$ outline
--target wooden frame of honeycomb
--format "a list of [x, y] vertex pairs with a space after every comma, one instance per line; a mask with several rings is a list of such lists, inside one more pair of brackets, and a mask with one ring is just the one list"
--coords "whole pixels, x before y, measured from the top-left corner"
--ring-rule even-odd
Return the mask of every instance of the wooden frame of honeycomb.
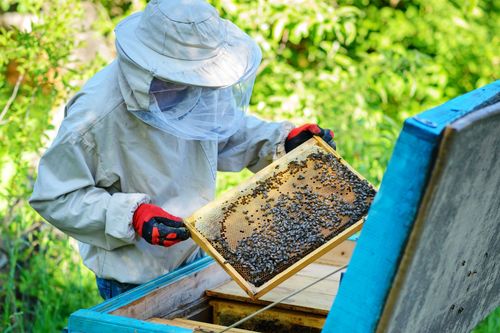
[[317, 136], [305, 143], [263, 169], [246, 181], [225, 193], [221, 197], [198, 210], [185, 221], [193, 239], [205, 251], [214, 258], [250, 297], [255, 299], [260, 297], [361, 229], [366, 214], [376, 192], [374, 188], [339, 156], [337, 152]]

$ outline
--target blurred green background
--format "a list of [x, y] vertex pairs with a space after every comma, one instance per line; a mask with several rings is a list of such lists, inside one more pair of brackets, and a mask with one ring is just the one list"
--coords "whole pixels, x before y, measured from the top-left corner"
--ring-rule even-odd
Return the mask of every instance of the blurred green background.
[[[281, 0], [265, 1], [221, 0], [212, 2], [224, 17], [230, 19], [252, 36], [262, 48], [264, 56], [252, 99], [252, 112], [270, 120], [288, 119], [296, 123], [315, 122], [335, 130], [340, 154], [373, 183], [379, 184], [404, 119], [419, 112], [498, 79], [500, 60], [500, 2], [492, 0], [476, 1], [443, 1], [355, 0], [338, 2], [317, 0], [289, 1]], [[136, 0], [52, 1], [30, 0], [0, 0], [0, 305], [1, 309], [0, 330], [7, 332], [54, 332], [64, 327], [70, 312], [99, 303], [94, 277], [81, 263], [74, 241], [44, 222], [26, 203], [32, 189], [38, 158], [49, 143], [61, 119], [61, 106], [85, 81], [114, 57], [113, 26], [125, 16], [144, 7], [145, 1]], [[474, 332], [500, 332], [500, 312], [498, 308], [478, 326]], [[247, 171], [239, 174], [219, 174], [218, 192], [224, 191], [250, 175]]]

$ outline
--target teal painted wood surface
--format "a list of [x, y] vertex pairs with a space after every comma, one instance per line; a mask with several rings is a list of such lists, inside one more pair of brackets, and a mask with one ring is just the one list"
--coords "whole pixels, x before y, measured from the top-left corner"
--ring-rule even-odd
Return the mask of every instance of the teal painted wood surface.
[[490, 84], [453, 99], [439, 106], [432, 108], [406, 120], [405, 125], [405, 132], [414, 133], [422, 139], [434, 140], [441, 135], [443, 129], [449, 124], [475, 110], [488, 104], [493, 104], [496, 100], [494, 96], [500, 91], [500, 79]]
[[135, 319], [111, 315], [109, 313], [138, 299], [148, 294], [156, 289], [192, 275], [212, 264], [215, 264], [213, 259], [209, 257], [204, 257], [177, 270], [153, 280], [118, 296], [106, 301], [87, 310], [80, 310], [72, 314], [69, 319], [68, 328], [68, 333], [78, 333], [82, 332], [91, 333], [124, 332], [168, 332], [179, 333], [192, 332], [192, 330], [166, 325], [155, 324]]
[[89, 310], [104, 313], [109, 313], [138, 299], [148, 294], [158, 288], [169, 284], [191, 275], [201, 270], [214, 263], [212, 258], [207, 256], [167, 274], [150, 281], [138, 287], [128, 291], [93, 307]]
[[435, 159], [435, 151], [439, 144], [442, 131], [448, 124], [492, 100], [500, 91], [500, 80], [491, 84], [456, 98], [442, 105], [427, 111], [407, 120], [397, 142], [379, 191], [372, 205], [352, 258], [322, 332], [374, 332], [382, 311], [407, 240], [409, 235]]
[[161, 324], [152, 323], [135, 319], [111, 315], [90, 310], [79, 310], [71, 315], [68, 326], [69, 332], [74, 333], [189, 333], [194, 332], [190, 329], [189, 329]]
[[500, 229], [500, 102], [480, 108], [447, 126], [438, 150], [435, 165], [429, 180], [402, 258], [400, 262], [377, 327], [378, 332], [396, 333], [403, 332], [435, 332], [468, 333], [489, 313], [500, 305]]

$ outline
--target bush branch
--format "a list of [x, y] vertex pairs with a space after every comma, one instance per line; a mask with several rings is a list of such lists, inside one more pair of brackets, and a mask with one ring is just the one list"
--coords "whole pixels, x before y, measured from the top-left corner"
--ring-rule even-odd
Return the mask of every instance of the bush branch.
[[3, 109], [1, 114], [0, 115], [0, 125], [4, 124], [3, 123], [3, 119], [7, 112], [10, 107], [14, 101], [18, 93], [21, 83], [24, 78], [24, 74], [21, 74], [18, 78], [12, 93]]

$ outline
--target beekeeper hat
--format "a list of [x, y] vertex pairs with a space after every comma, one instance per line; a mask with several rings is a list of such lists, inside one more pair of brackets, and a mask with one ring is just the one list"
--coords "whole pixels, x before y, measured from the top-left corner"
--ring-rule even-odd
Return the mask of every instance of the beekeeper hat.
[[115, 29], [117, 48], [126, 57], [140, 67], [150, 72], [153, 76], [166, 80], [191, 85], [207, 87], [221, 87], [230, 86], [238, 82], [242, 79], [255, 72], [261, 60], [261, 51], [255, 42], [235, 25], [227, 20], [221, 19], [214, 7], [201, 0], [151, 0], [144, 11], [131, 15], [119, 23]]

